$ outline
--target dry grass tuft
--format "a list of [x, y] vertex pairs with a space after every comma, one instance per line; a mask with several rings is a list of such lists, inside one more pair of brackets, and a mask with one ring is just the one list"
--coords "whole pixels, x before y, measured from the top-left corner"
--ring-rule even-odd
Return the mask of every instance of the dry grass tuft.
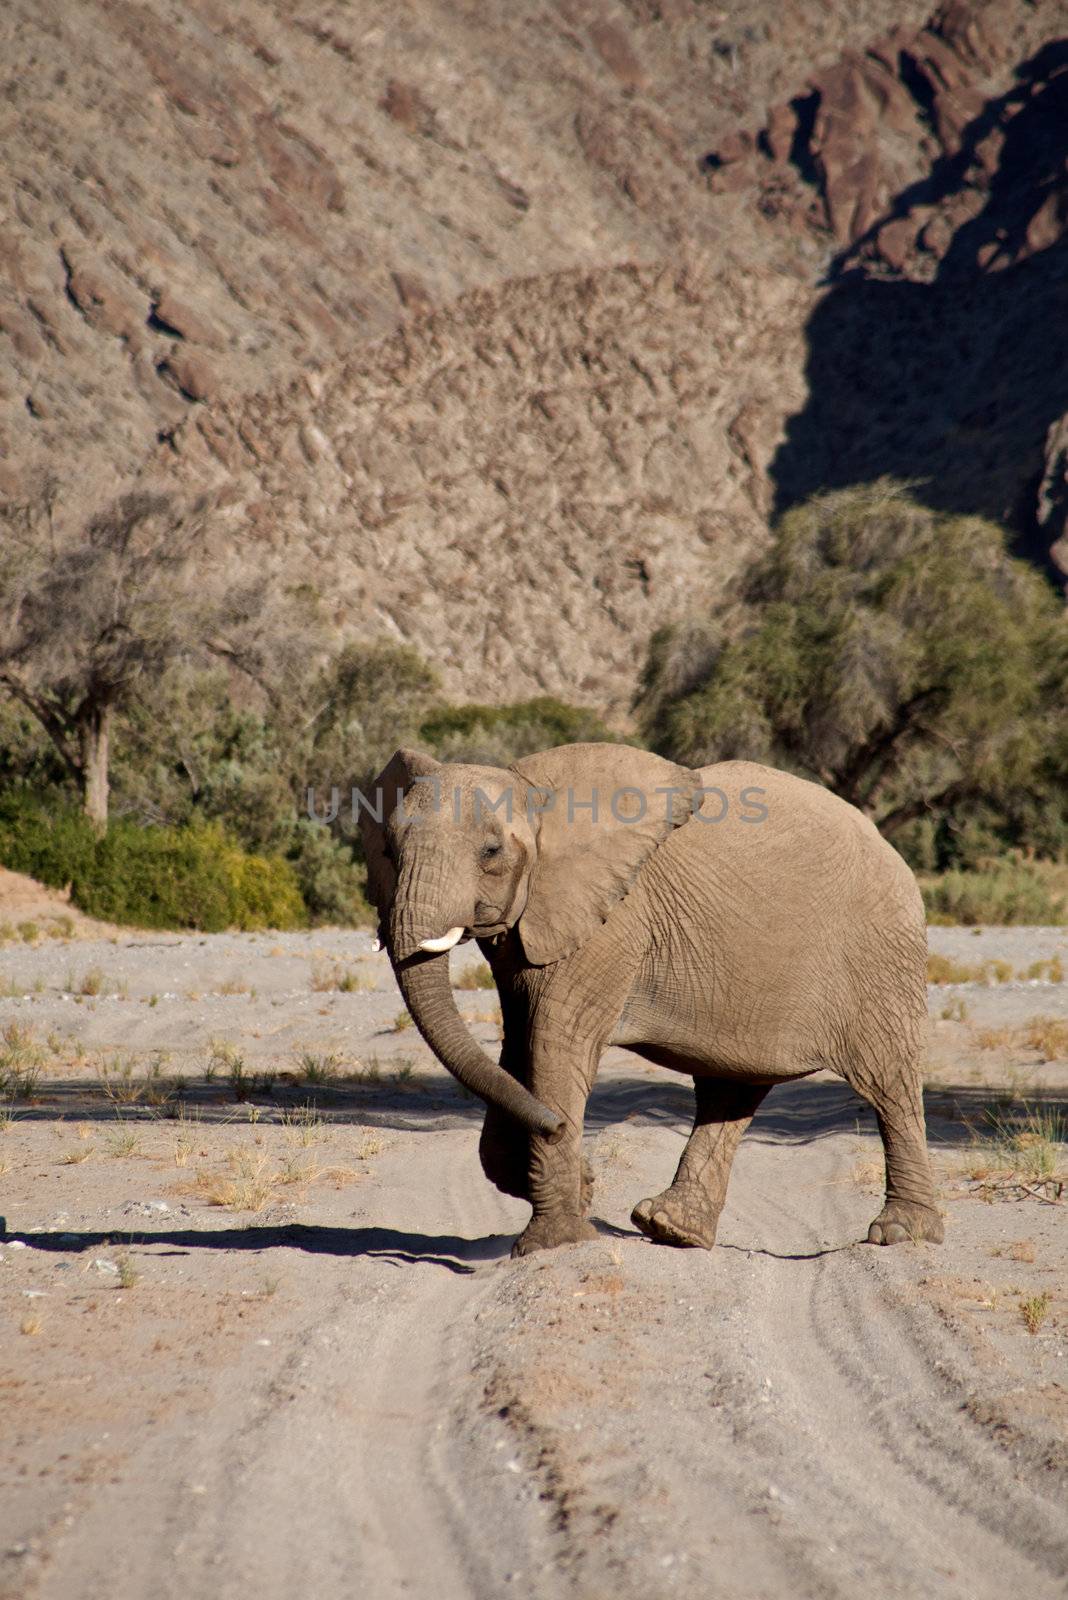
[[342, 966], [340, 962], [335, 961], [329, 964], [317, 963], [313, 967], [311, 977], [311, 989], [316, 992], [338, 992], [345, 993], [373, 991], [376, 985], [373, 975], [363, 974]]
[[140, 1279], [140, 1274], [133, 1264], [129, 1255], [124, 1252], [117, 1259], [118, 1274], [117, 1281], [117, 1287], [124, 1290], [132, 1289]]
[[1025, 1327], [1031, 1335], [1038, 1334], [1048, 1315], [1051, 1303], [1051, 1296], [1047, 1291], [1021, 1300], [1020, 1305], [1020, 1314]]
[[490, 967], [485, 961], [470, 964], [452, 980], [452, 987], [459, 990], [471, 991], [476, 990], [490, 990], [496, 986]]
[[319, 1053], [304, 1050], [299, 1059], [300, 1074], [306, 1083], [319, 1086], [335, 1083], [339, 1076], [343, 1065], [343, 1058], [339, 1052]]
[[1026, 1045], [1040, 1054], [1044, 1061], [1055, 1061], [1068, 1058], [1068, 1020], [1050, 1017], [1041, 1017], [1033, 1020], [1024, 1031], [1023, 1039]]
[[990, 985], [1011, 981], [1015, 973], [1011, 963], [998, 959], [976, 964], [961, 963], [941, 954], [934, 953], [928, 956], [927, 971], [927, 982], [936, 985], [975, 983]]
[[78, 1147], [73, 1147], [60, 1157], [61, 1164], [68, 1165], [80, 1164], [91, 1158], [94, 1153], [94, 1148], [91, 1144]]
[[281, 1119], [282, 1125], [287, 1128], [289, 1140], [306, 1148], [326, 1137], [326, 1131], [322, 1117], [310, 1103], [283, 1113]]
[[7, 1099], [31, 1099], [34, 1095], [45, 1059], [45, 1052], [31, 1028], [11, 1020], [0, 1031], [0, 1091]]
[[141, 1134], [132, 1128], [120, 1127], [116, 1132], [110, 1135], [106, 1142], [107, 1154], [113, 1159], [126, 1159], [138, 1154], [141, 1146]]
[[1062, 1204], [1068, 1175], [1063, 1168], [1065, 1153], [1065, 1129], [1062, 1118], [1056, 1113], [1037, 1107], [1025, 1108], [1023, 1115], [1012, 1115], [1003, 1110], [987, 1113], [987, 1125], [981, 1134], [973, 1131], [974, 1145], [964, 1163], [963, 1172], [985, 1199], [1034, 1197], [1052, 1204]]
[[1011, 1048], [1016, 1039], [1015, 1029], [1008, 1027], [982, 1029], [977, 1031], [975, 1038], [976, 1043], [980, 1049], [988, 1051]]
[[235, 978], [225, 980], [210, 992], [220, 996], [234, 996], [244, 994], [255, 994], [248, 982], [242, 978]]
[[280, 1180], [278, 1171], [272, 1168], [266, 1154], [241, 1149], [227, 1156], [227, 1170], [222, 1173], [197, 1173], [195, 1188], [207, 1204], [231, 1210], [261, 1212], [276, 1195]]
[[1043, 981], [1058, 984], [1064, 982], [1065, 976], [1064, 966], [1059, 956], [1046, 960], [1039, 960], [1033, 963], [1026, 969], [1022, 969], [1018, 975], [1023, 979], [1033, 981]]
[[855, 1161], [849, 1178], [853, 1186], [864, 1191], [881, 1193], [885, 1185], [885, 1162], [880, 1158], [860, 1156]]

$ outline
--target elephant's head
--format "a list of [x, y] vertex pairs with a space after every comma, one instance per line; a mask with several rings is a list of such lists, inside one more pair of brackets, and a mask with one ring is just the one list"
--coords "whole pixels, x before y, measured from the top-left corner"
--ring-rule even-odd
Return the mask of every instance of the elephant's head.
[[417, 1027], [443, 1064], [470, 1090], [550, 1139], [563, 1131], [562, 1121], [486, 1055], [468, 1032], [456, 1008], [448, 975], [448, 950], [465, 938], [491, 938], [516, 926], [527, 962], [540, 967], [562, 959], [595, 933], [632, 884], [644, 860], [669, 833], [688, 818], [696, 775], [643, 751], [617, 745], [575, 745], [526, 758], [509, 770], [438, 762], [418, 752], [398, 750], [377, 780], [359, 816], [368, 864], [369, 890], [401, 989]]

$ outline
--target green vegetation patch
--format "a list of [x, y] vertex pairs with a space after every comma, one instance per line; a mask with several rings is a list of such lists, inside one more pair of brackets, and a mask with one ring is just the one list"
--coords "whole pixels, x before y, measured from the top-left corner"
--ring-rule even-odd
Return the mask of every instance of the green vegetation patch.
[[211, 932], [227, 929], [294, 928], [306, 924], [306, 910], [293, 866], [281, 857], [247, 854], [217, 822], [193, 823], [179, 827], [147, 827], [123, 820], [113, 822], [101, 836], [83, 814], [72, 810], [43, 811], [31, 801], [12, 793], [0, 797], [0, 863], [58, 889], [70, 884], [72, 900], [88, 915], [115, 923], [164, 928], [194, 928]]

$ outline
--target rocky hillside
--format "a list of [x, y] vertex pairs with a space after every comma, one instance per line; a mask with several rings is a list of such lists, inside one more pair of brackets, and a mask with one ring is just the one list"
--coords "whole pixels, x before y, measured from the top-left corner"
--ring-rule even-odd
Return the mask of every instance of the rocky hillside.
[[737, 131], [706, 159], [713, 187], [756, 206], [775, 230], [825, 241], [833, 251], [826, 290], [818, 296], [807, 318], [806, 405], [791, 421], [771, 469], [779, 506], [824, 487], [867, 480], [883, 472], [915, 480], [928, 500], [945, 509], [975, 511], [1012, 525], [1027, 553], [1068, 573], [1068, 331], [1063, 311], [1068, 252], [1068, 37], [1068, 7], [950, 1], [920, 29], [899, 26], [811, 78], [800, 95], [771, 107], [762, 127]]
[[409, 638], [438, 660], [451, 692], [498, 699], [547, 690], [624, 709], [649, 629], [715, 592], [765, 538], [769, 513], [816, 488], [894, 471], [941, 504], [1009, 517], [1029, 551], [1046, 561], [1064, 535], [1068, 435], [1063, 306], [1067, 0], [890, 4], [888, 0], [761, 0], [718, 9], [703, 0], [533, 0], [505, 8], [474, 0], [407, 0], [384, 11], [370, 0], [191, 0], [177, 8], [161, 0], [10, 0], [1, 13], [5, 209], [0, 241], [0, 492], [28, 493], [45, 467], [67, 484], [63, 513], [72, 517], [136, 476], [223, 491], [238, 554], [328, 593], [344, 632]]
[[423, 309], [520, 275], [676, 257], [685, 245], [722, 237], [697, 163], [712, 141], [848, 39], [860, 43], [889, 10], [886, 0], [795, 0], [716, 8], [701, 0], [524, 0], [506, 6], [469, 0], [210, 0], [6, 0], [0, 11], [4, 221], [0, 251], [0, 462], [7, 483], [37, 462], [128, 475], [151, 442], [199, 404], [283, 382], [296, 371], [320, 369]]

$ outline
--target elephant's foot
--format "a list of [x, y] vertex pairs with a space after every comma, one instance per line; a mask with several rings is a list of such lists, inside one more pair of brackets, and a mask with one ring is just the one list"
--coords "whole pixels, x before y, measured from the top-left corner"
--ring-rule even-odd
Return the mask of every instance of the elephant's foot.
[[878, 1217], [872, 1222], [867, 1235], [868, 1244], [889, 1245], [926, 1240], [935, 1243], [943, 1243], [944, 1229], [942, 1217], [933, 1206], [895, 1199], [887, 1201]]
[[599, 1237], [591, 1224], [581, 1216], [541, 1214], [533, 1216], [527, 1227], [512, 1247], [512, 1257], [524, 1256], [539, 1250], [554, 1248], [564, 1244], [584, 1242]]
[[631, 1220], [638, 1229], [653, 1241], [676, 1246], [711, 1249], [715, 1243], [718, 1215], [710, 1206], [705, 1197], [671, 1188], [656, 1197], [638, 1202], [631, 1214]]

